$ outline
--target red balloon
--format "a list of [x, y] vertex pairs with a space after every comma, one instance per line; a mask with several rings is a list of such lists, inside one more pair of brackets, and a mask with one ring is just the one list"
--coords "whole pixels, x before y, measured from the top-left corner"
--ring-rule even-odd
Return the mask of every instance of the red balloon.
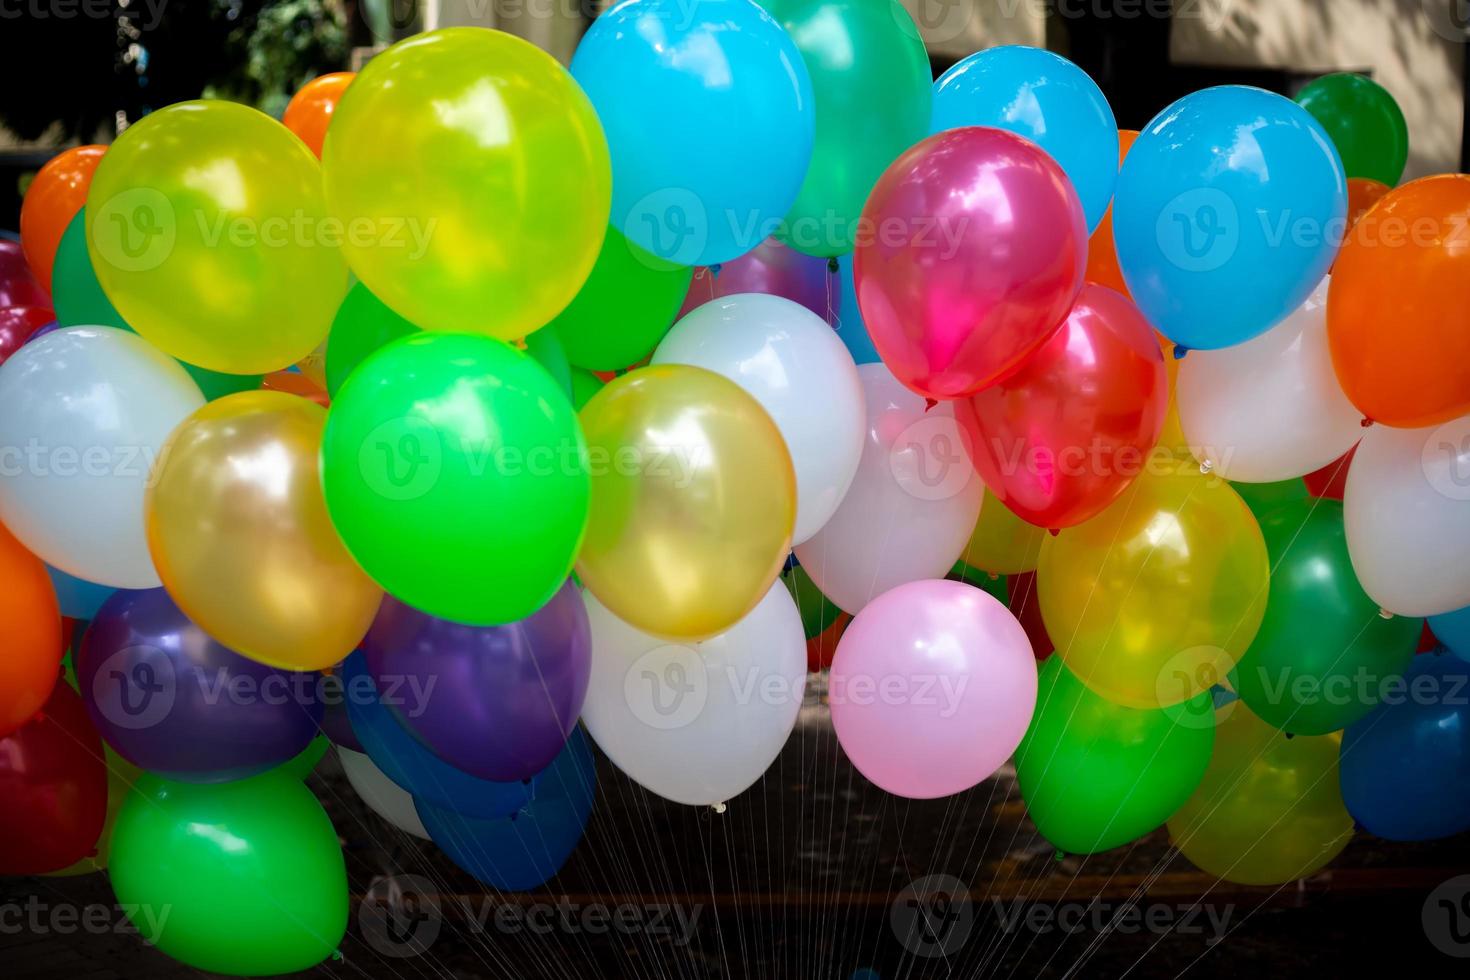
[[879, 178], [864, 207], [854, 250], [854, 273], [858, 304], [870, 336], [882, 361], [901, 382], [924, 397], [943, 400], [962, 398], [987, 387], [1016, 368], [1054, 333], [1077, 297], [1083, 281], [1088, 237], [1082, 210], [1072, 185], [1052, 158], [1033, 143], [1012, 133], [985, 127], [961, 127], [930, 136], [907, 151]]
[[1308, 474], [1303, 478], [1309, 493], [1313, 496], [1324, 499], [1343, 500], [1347, 476], [1357, 445], [1338, 459], [1320, 469]]
[[826, 629], [806, 641], [808, 672], [817, 672], [830, 668], [838, 644], [852, 618], [850, 614], [842, 612]]
[[55, 313], [50, 308], [39, 306], [17, 306], [6, 308], [0, 308], [0, 363], [2, 363], [18, 350], [37, 330], [56, 319]]
[[967, 447], [985, 484], [1014, 514], [1035, 525], [1053, 529], [1077, 525], [1104, 510], [1143, 469], [1162, 429], [1169, 397], [1165, 361], [1151, 326], [1132, 302], [1110, 288], [1088, 283], [1058, 331], [1016, 371], [998, 383], [957, 404], [957, 414], [967, 434]]
[[1009, 576], [1008, 581], [1008, 609], [1017, 619], [1025, 631], [1031, 643], [1034, 655], [1038, 661], [1044, 660], [1054, 652], [1055, 646], [1048, 633], [1041, 615], [1035, 571], [1030, 571]]
[[62, 869], [92, 854], [103, 828], [107, 799], [106, 773], [101, 740], [89, 718], [80, 696], [67, 683], [57, 683], [39, 716], [0, 741], [0, 855], [0, 874], [24, 875], [40, 874]]
[[51, 307], [51, 300], [45, 289], [39, 284], [26, 260], [20, 243], [7, 239], [0, 239], [0, 308], [22, 306]]

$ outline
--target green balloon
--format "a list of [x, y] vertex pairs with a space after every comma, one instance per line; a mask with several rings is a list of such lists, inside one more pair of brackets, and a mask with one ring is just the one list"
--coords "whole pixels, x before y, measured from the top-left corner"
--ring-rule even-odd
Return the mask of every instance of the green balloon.
[[276, 770], [287, 774], [302, 781], [311, 775], [331, 744], [325, 734], [319, 734], [296, 756], [279, 765]]
[[1091, 691], [1053, 655], [1041, 667], [1035, 715], [1014, 756], [1020, 794], [1041, 834], [1061, 851], [1074, 854], [1089, 854], [1121, 846], [1160, 827], [1194, 792], [1209, 765], [1214, 739], [1214, 708], [1209, 691], [1167, 709], [1137, 709], [1116, 704]]
[[1348, 178], [1371, 178], [1393, 188], [1401, 178], [1408, 156], [1409, 142], [1407, 126], [1402, 112], [1392, 95], [1380, 85], [1365, 76], [1351, 73], [1334, 73], [1315, 79], [1298, 92], [1296, 101], [1321, 123], [1339, 152]]
[[1378, 604], [1366, 595], [1354, 572], [1346, 543], [1342, 502], [1316, 499], [1284, 505], [1260, 520], [1272, 566], [1266, 612], [1259, 631], [1231, 674], [1231, 683], [1243, 702], [1263, 721], [1290, 734], [1320, 735], [1336, 731], [1367, 715], [1378, 702], [1386, 684], [1391, 687], [1413, 659], [1423, 620], [1403, 617], [1382, 618]]
[[365, 358], [390, 342], [419, 332], [419, 328], [389, 308], [359, 281], [351, 287], [335, 315], [328, 337], [325, 355], [325, 372], [329, 397], [334, 398], [349, 375]]
[[1304, 480], [1296, 478], [1283, 481], [1268, 483], [1233, 483], [1229, 484], [1241, 497], [1259, 521], [1265, 514], [1285, 504], [1311, 499]]
[[778, 235], [788, 246], [810, 255], [829, 257], [851, 252], [862, 208], [876, 181], [895, 159], [929, 133], [933, 76], [921, 34], [900, 0], [760, 0], [767, 11], [784, 26], [803, 56], [812, 83], [816, 121], [813, 154], [802, 188]]
[[471, 625], [492, 625], [523, 619], [548, 601], [568, 576], [587, 525], [590, 487], [586, 444], [570, 401], [547, 372], [530, 357], [507, 344], [482, 335], [422, 332], [390, 343], [363, 361], [340, 388], [325, 426], [321, 454], [323, 490], [331, 521], [360, 566], [390, 594], [431, 615]]
[[570, 371], [572, 390], [572, 398], [575, 409], [580, 412], [585, 405], [605, 384], [602, 380], [588, 370], [573, 366]]
[[[53, 266], [53, 305], [60, 327], [87, 325], [109, 326], [133, 332], [133, 328], [128, 324], [106, 296], [95, 274], [86, 244], [84, 208], [70, 222], [58, 246]], [[180, 361], [182, 365], [199, 386], [206, 400], [211, 401], [226, 395], [259, 388], [264, 376], [228, 374], [208, 370]]]
[[547, 371], [569, 400], [575, 400], [571, 374], [571, 368], [555, 328], [548, 325], [525, 337], [526, 352]]
[[783, 573], [781, 577], [796, 604], [801, 617], [806, 638], [810, 639], [819, 635], [833, 624], [843, 612], [821, 592], [804, 568], [797, 566]]
[[176, 960], [199, 970], [232, 975], [272, 975], [308, 969], [334, 953], [345, 932], [348, 915], [348, 893], [344, 860], [335, 829], [313, 794], [298, 779], [277, 771], [238, 781], [218, 784], [180, 783], [145, 774], [120, 809], [113, 831], [109, 871], [118, 902], [145, 939]]
[[693, 269], [668, 263], [628, 241], [618, 230], [609, 228], [591, 273], [571, 303], [552, 322], [571, 365], [591, 370], [611, 371], [629, 367], [649, 355], [669, 330], [688, 291]]
[[1008, 604], [1008, 585], [1006, 576], [974, 568], [960, 559], [954, 564], [947, 577], [966, 583], [981, 589], [994, 597], [1003, 604]]

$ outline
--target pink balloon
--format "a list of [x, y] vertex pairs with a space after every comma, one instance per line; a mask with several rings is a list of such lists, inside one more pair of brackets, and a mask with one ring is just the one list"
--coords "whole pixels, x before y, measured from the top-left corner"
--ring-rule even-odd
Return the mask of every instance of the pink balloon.
[[1008, 374], [1048, 339], [1066, 316], [1083, 282], [1088, 235], [1080, 202], [1069, 180], [1050, 156], [1024, 137], [989, 127], [964, 127], [935, 134], [906, 151], [880, 178], [864, 207], [854, 254], [856, 291], [861, 312], [879, 356], [905, 385], [928, 398], [955, 399], [973, 394]]
[[677, 315], [676, 321], [692, 310], [714, 299], [742, 293], [761, 293], [779, 296], [800, 304], [830, 322], [829, 307], [835, 313], [841, 291], [834, 274], [828, 272], [828, 260], [803, 254], [769, 237], [750, 252], [719, 266], [718, 273], [707, 267], [696, 268], [684, 303]]
[[1037, 665], [1025, 630], [1000, 602], [981, 590], [961, 582], [926, 580], [899, 585], [870, 602], [850, 623], [837, 648], [830, 673], [829, 698], [837, 738], [854, 765], [872, 782], [894, 795], [920, 800], [962, 792], [995, 773], [1017, 747], [1031, 720], [1037, 696]]

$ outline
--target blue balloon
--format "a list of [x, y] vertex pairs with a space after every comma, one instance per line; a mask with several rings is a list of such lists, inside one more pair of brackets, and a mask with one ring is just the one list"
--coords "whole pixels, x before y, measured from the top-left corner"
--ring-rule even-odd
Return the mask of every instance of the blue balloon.
[[84, 620], [92, 620], [103, 604], [116, 590], [111, 587], [82, 580], [52, 567], [48, 564], [46, 568], [54, 589], [62, 615], [69, 618]]
[[[484, 818], [496, 818], [519, 811], [535, 793], [535, 779], [501, 783], [476, 778], [444, 762], [415, 739], [392, 714], [392, 710], [383, 703], [362, 651], [356, 651], [344, 661], [340, 669], [348, 720], [363, 750], [386, 776], [409, 793], [458, 812]], [[410, 699], [416, 697], [405, 686], [394, 692], [386, 692], [386, 696]], [[413, 710], [410, 703], [403, 710]]]
[[838, 276], [840, 284], [839, 300], [834, 313], [833, 327], [857, 364], [876, 363], [881, 361], [869, 335], [858, 304], [853, 275], [853, 261], [850, 255], [838, 256]]
[[513, 816], [487, 820], [469, 817], [421, 799], [415, 799], [416, 811], [434, 843], [460, 868], [483, 883], [504, 891], [532, 890], [545, 882], [561, 868], [584, 834], [595, 796], [595, 765], [586, 737], [578, 727], [550, 766], [537, 777], [534, 798]]
[[1347, 202], [1344, 170], [1335, 148], [1319, 123], [1303, 108], [1280, 95], [1245, 86], [1223, 86], [1198, 91], [1175, 102], [1153, 119], [1132, 145], [1122, 167], [1113, 204], [1113, 230], [1119, 264], [1133, 298], [1152, 325], [1183, 348], [1216, 349], [1241, 343], [1267, 330], [1302, 304], [1329, 270], [1345, 227]]
[[1428, 618], [1429, 628], [1437, 639], [1462, 659], [1470, 660], [1470, 606], [1461, 609]]
[[935, 82], [930, 133], [965, 126], [986, 126], [1002, 129], [1030, 139], [1051, 155], [1073, 184], [1081, 202], [1090, 231], [1097, 229], [1112, 199], [1118, 174], [1119, 140], [1115, 117], [1102, 91], [1087, 73], [1068, 59], [1049, 51], [1026, 46], [1002, 46], [974, 53], [952, 66]]
[[1420, 654], [1404, 674], [1402, 688], [1386, 689], [1379, 707], [1344, 731], [1339, 778], [1346, 808], [1364, 829], [1387, 840], [1414, 841], [1437, 839], [1470, 829], [1470, 664], [1452, 655]]
[[782, 27], [752, 0], [626, 0], [599, 16], [581, 39], [570, 70], [594, 104], [607, 138], [612, 164], [612, 221], [633, 243], [679, 265], [710, 265], [729, 261], [751, 250], [775, 231], [797, 198], [813, 151], [815, 116], [811, 84], [802, 56]]

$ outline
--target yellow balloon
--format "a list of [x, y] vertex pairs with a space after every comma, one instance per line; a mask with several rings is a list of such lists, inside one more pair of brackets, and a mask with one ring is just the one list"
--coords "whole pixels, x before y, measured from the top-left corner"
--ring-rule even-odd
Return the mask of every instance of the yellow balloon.
[[1134, 708], [1154, 708], [1181, 703], [1222, 680], [1253, 639], [1264, 614], [1269, 573], [1268, 555], [1260, 528], [1250, 510], [1226, 481], [1200, 472], [1197, 464], [1164, 457], [1155, 460], [1104, 513], [1043, 542], [1037, 574], [1038, 596], [1044, 623], [1068, 669], [1103, 697]]
[[589, 400], [581, 412], [591, 476], [591, 503], [587, 535], [576, 566], [581, 582], [616, 616], [646, 633], [682, 640], [702, 640], [728, 629], [755, 607], [778, 576], [790, 547], [796, 508], [795, 475], [785, 442], [768, 414], [746, 391], [718, 374], [691, 366], [663, 365], [640, 368], [612, 381]]
[[549, 55], [516, 36], [483, 28], [457, 27], [421, 34], [398, 43], [372, 59], [340, 99], [326, 135], [323, 157], [326, 191], [333, 214], [365, 234], [347, 237], [344, 247], [352, 268], [371, 292], [396, 312], [423, 329], [475, 332], [510, 341], [543, 327], [568, 305], [589, 275], [602, 244], [610, 213], [611, 175], [607, 144], [593, 107], [569, 73]]
[[964, 563], [976, 569], [1002, 575], [1009, 575], [1031, 571], [1036, 568], [1046, 531], [1019, 518], [986, 489], [979, 517], [962, 557]]
[[196, 101], [176, 104], [148, 115], [121, 134], [97, 167], [87, 200], [85, 224], [89, 254], [105, 294], [132, 328], [163, 351], [191, 364], [223, 373], [261, 374], [289, 366], [307, 356], [324, 339], [347, 288], [347, 267], [340, 248], [344, 230], [326, 214], [320, 167], [306, 146], [281, 124], [254, 109], [227, 101]]
[[1340, 732], [1317, 736], [1287, 736], [1261, 720], [1239, 701], [1219, 708], [1212, 759], [1195, 793], [1167, 823], [1171, 839], [1189, 861], [1206, 872], [1231, 882], [1253, 885], [1279, 884], [1305, 877], [1326, 865], [1342, 851], [1353, 835], [1354, 823], [1342, 800], [1339, 784]]
[[83, 858], [65, 868], [45, 874], [51, 877], [71, 877], [107, 870], [113, 829], [118, 814], [132, 787], [142, 775], [141, 770], [116, 753], [104, 743], [104, 761], [107, 771], [107, 802], [103, 829], [95, 846], [93, 854]]
[[186, 614], [214, 638], [243, 655], [272, 666], [301, 670], [323, 669], [348, 656], [366, 633], [383, 593], [354, 562], [330, 523], [318, 477], [318, 453], [327, 411], [305, 398], [281, 392], [255, 391], [226, 396], [199, 409], [173, 432], [160, 454], [144, 504], [149, 550], [165, 588]]

